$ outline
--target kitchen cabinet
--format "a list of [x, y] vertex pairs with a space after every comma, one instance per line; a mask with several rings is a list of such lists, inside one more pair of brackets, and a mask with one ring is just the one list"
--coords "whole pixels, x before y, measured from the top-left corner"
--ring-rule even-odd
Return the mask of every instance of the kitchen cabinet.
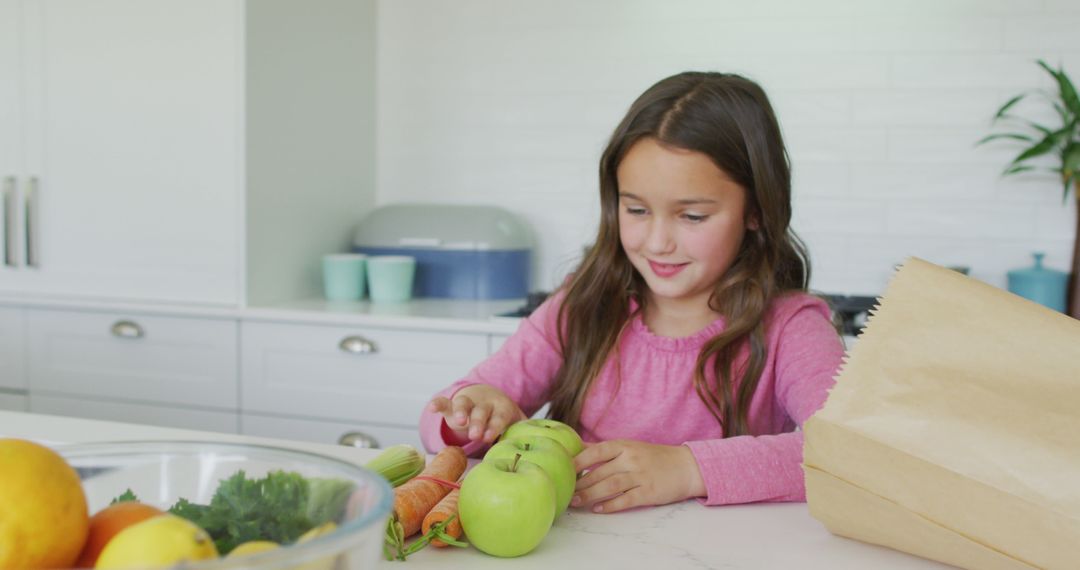
[[7, 389], [15, 391], [24, 390], [28, 387], [24, 371], [24, 339], [25, 313], [22, 308], [0, 306], [0, 390]]
[[17, 411], [29, 411], [28, 399], [25, 395], [2, 392], [0, 392], [0, 410]]
[[35, 394], [29, 396], [28, 411], [36, 413], [81, 418], [133, 423], [175, 428], [192, 429], [224, 433], [238, 433], [239, 429], [238, 415], [234, 412], [225, 412], [166, 405], [157, 405], [117, 401], [94, 398]]
[[322, 420], [302, 419], [264, 414], [245, 412], [240, 415], [240, 434], [327, 444], [338, 444], [343, 436], [359, 434], [369, 445], [359, 445], [359, 447], [383, 448], [402, 443], [413, 445], [416, 449], [424, 449], [415, 425], [406, 428], [371, 424], [355, 421], [350, 422]]
[[0, 129], [0, 180], [5, 205], [0, 294], [234, 306], [314, 295], [318, 289], [317, 266], [319, 254], [346, 249], [352, 226], [373, 202], [374, 1], [322, 0], [300, 3], [283, 0], [84, 0], [0, 0]]
[[113, 312], [31, 309], [27, 313], [27, 373], [33, 409], [36, 395], [107, 399], [182, 407], [186, 406], [237, 414], [237, 338], [238, 325], [235, 319], [190, 318]]
[[420, 444], [415, 425], [430, 395], [459, 378], [488, 355], [494, 337], [505, 337], [517, 323], [489, 317], [506, 307], [469, 301], [417, 300], [387, 309], [362, 303], [348, 308], [326, 303], [308, 303], [305, 308], [193, 308], [166, 304], [43, 300], [16, 302], [0, 297], [0, 408], [160, 425], [291, 438], [304, 441], [335, 442], [349, 432], [384, 446], [399, 443]]
[[312, 427], [311, 432], [336, 437], [344, 430], [355, 431], [390, 429], [380, 437], [370, 432], [383, 445], [418, 442], [416, 427], [421, 412], [433, 394], [464, 375], [488, 354], [488, 334], [423, 330], [402, 330], [364, 326], [333, 326], [245, 321], [241, 326], [241, 407], [245, 414], [252, 413], [336, 422], [341, 425], [325, 429]]
[[500, 334], [493, 334], [489, 336], [489, 343], [488, 350], [489, 354], [493, 354], [499, 350], [506, 341], [510, 335]]

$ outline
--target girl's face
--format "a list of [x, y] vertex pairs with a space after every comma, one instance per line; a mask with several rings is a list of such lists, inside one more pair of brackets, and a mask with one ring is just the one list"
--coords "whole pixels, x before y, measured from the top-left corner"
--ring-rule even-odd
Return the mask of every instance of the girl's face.
[[660, 305], [687, 305], [707, 307], [713, 288], [732, 264], [740, 248], [747, 225], [745, 212], [746, 194], [744, 189], [733, 181], [706, 154], [662, 145], [655, 138], [644, 138], [633, 144], [619, 165], [616, 173], [619, 190], [619, 223], [621, 244], [630, 261], [648, 285], [651, 300]]

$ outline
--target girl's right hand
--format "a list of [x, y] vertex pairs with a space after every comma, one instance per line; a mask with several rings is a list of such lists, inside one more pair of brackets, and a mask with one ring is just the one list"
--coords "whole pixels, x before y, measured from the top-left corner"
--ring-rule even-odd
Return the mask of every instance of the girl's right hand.
[[442, 396], [434, 397], [427, 407], [429, 411], [443, 415], [447, 424], [462, 441], [479, 441], [486, 444], [491, 443], [511, 424], [526, 418], [519, 406], [498, 388], [485, 384], [474, 384], [458, 390], [451, 399]]

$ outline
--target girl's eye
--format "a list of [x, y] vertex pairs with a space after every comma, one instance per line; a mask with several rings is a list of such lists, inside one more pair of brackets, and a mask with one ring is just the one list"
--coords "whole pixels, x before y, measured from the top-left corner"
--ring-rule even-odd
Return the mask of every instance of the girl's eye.
[[699, 223], [705, 221], [708, 217], [707, 215], [703, 215], [687, 213], [683, 215], [686, 220], [692, 223]]
[[626, 211], [629, 215], [638, 216], [643, 215], [647, 212], [645, 208], [632, 206], [626, 206]]

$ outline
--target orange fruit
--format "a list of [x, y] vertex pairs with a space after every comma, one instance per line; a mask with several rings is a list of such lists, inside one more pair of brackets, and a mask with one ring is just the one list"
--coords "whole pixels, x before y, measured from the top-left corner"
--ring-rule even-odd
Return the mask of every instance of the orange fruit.
[[153, 506], [134, 501], [126, 501], [109, 505], [96, 513], [89, 519], [89, 532], [81, 553], [75, 565], [76, 568], [93, 568], [101, 551], [110, 540], [118, 533], [129, 526], [147, 519], [163, 514], [163, 511]]
[[88, 518], [86, 498], [78, 474], [58, 453], [44, 446], [22, 439], [0, 439], [0, 552], [0, 569], [24, 569], [69, 568], [79, 555], [88, 532]]

